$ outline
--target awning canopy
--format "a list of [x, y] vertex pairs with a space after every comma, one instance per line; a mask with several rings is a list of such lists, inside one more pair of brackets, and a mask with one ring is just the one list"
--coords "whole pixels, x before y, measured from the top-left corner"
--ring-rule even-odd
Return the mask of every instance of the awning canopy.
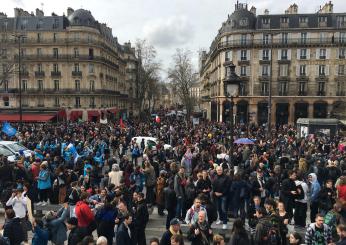
[[70, 115], [70, 119], [71, 121], [75, 121], [79, 119], [82, 119], [83, 113], [82, 111], [72, 111]]
[[[22, 117], [22, 121], [27, 122], [46, 122], [52, 120], [55, 116], [55, 114], [23, 114]], [[0, 114], [0, 121], [15, 122], [19, 122], [20, 120], [20, 115], [18, 114]]]
[[94, 110], [86, 112], [88, 113], [88, 117], [93, 117], [93, 116], [97, 117], [101, 116], [100, 115], [99, 111]]

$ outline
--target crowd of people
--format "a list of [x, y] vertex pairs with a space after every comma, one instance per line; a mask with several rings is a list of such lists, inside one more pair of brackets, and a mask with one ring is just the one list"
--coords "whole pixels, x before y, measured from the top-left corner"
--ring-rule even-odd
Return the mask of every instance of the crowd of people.
[[[160, 238], [151, 238], [149, 245], [182, 245], [187, 239], [192, 245], [225, 244], [237, 245], [248, 244], [262, 245], [297, 244], [319, 245], [330, 244], [346, 244], [346, 153], [340, 144], [344, 139], [340, 136], [310, 135], [304, 138], [299, 138], [294, 127], [286, 126], [277, 127], [268, 138], [263, 127], [236, 125], [235, 138], [246, 137], [254, 141], [250, 144], [231, 144], [228, 124], [202, 121], [197, 125], [191, 125], [181, 120], [170, 118], [159, 121], [148, 121], [128, 120], [125, 124], [103, 124], [87, 122], [50, 124], [24, 124], [15, 136], [9, 137], [1, 132], [1, 139], [17, 141], [34, 152], [29, 157], [21, 150], [15, 163], [8, 162], [6, 157], [0, 156], [0, 179], [1, 201], [5, 211], [5, 221], [1, 235], [0, 244], [14, 245], [28, 243], [28, 231], [33, 231], [32, 245], [46, 245], [50, 240], [53, 244], [84, 245], [95, 244], [140, 245], [147, 244], [146, 229], [153, 209], [157, 207], [158, 215], [165, 217], [165, 231]], [[44, 209], [49, 204], [60, 204], [61, 208], [57, 212], [49, 210], [40, 218], [34, 213], [39, 209]], [[136, 136], [156, 137], [159, 142], [155, 146], [135, 141]], [[218, 231], [225, 231], [216, 234], [214, 225], [220, 225]], [[165, 149], [164, 144], [172, 146]]]

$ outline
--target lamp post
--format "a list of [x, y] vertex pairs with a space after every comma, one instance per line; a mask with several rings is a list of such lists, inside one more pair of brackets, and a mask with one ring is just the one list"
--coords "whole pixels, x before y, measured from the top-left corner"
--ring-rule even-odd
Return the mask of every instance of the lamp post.
[[234, 104], [234, 97], [237, 97], [239, 93], [239, 88], [240, 84], [242, 81], [239, 76], [235, 73], [235, 65], [231, 62], [227, 62], [224, 64], [225, 68], [225, 73], [226, 75], [224, 81], [223, 79], [224, 91], [224, 96], [226, 97], [226, 101], [229, 97], [230, 99], [230, 138], [230, 159], [232, 159], [233, 153], [234, 132], [234, 114], [233, 110]]
[[21, 39], [27, 37], [23, 34], [13, 34], [12, 36], [17, 40], [18, 44], [18, 71], [19, 89], [19, 127], [21, 131], [22, 129], [22, 91], [21, 74]]

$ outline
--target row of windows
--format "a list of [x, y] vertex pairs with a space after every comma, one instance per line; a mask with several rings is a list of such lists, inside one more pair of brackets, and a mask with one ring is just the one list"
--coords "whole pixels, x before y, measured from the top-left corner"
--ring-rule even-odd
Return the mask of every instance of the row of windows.
[[[299, 23], [308, 23], [309, 19], [309, 17], [307, 16], [300, 16], [299, 19]], [[337, 16], [336, 19], [337, 19], [337, 23], [345, 23], [346, 21], [346, 16]], [[284, 16], [280, 18], [280, 23], [289, 23], [290, 18], [288, 16]], [[321, 23], [326, 23], [328, 18], [326, 17], [328, 16], [318, 16], [318, 22]], [[270, 24], [270, 17], [266, 17], [262, 19], [262, 24], [266, 24], [264, 25]]]
[[[331, 49], [321, 48], [320, 49], [316, 49], [316, 59], [321, 59], [323, 60], [332, 58], [330, 56]], [[310, 59], [311, 55], [310, 49], [297, 49], [297, 59], [301, 60], [305, 60]], [[279, 50], [278, 51], [278, 59], [283, 60], [291, 60], [291, 50], [289, 49], [281, 49]], [[250, 50], [244, 50], [239, 50], [238, 53], [238, 60], [242, 61], [246, 61], [250, 60], [251, 53]], [[271, 60], [271, 50], [269, 49], [262, 49], [264, 50], [259, 50], [259, 59], [262, 60]], [[344, 59], [346, 55], [346, 48], [340, 48], [337, 50], [336, 57], [334, 58], [340, 59]], [[226, 51], [225, 54], [225, 61], [231, 61], [232, 59], [232, 51]]]
[[[318, 76], [326, 76], [330, 75], [329, 68], [331, 67], [327, 65], [315, 65], [315, 75]], [[312, 65], [308, 65], [302, 64], [304, 65], [300, 65], [296, 66], [296, 76], [308, 76], [309, 74], [309, 69], [314, 67]], [[238, 72], [240, 76], [250, 76], [251, 74], [251, 67], [249, 66], [243, 65], [238, 68]], [[283, 64], [279, 65], [279, 76], [281, 77], [285, 77], [289, 76], [289, 65], [287, 64]], [[270, 65], [260, 65], [258, 74], [262, 76], [270, 76]], [[335, 75], [343, 76], [346, 75], [346, 65], [342, 64], [335, 66]], [[225, 74], [226, 78], [230, 73], [230, 70], [226, 67]]]
[[[94, 64], [88, 64], [88, 71], [91, 75], [92, 74], [95, 72], [95, 68]], [[54, 63], [52, 72], [58, 73], [59, 71], [60, 73], [59, 64], [55, 63]], [[80, 64], [78, 63], [74, 63], [73, 70], [75, 72], [80, 72]], [[44, 72], [43, 65], [40, 63], [36, 65], [37, 70], [35, 71], [40, 72]], [[28, 70], [27, 65], [23, 64], [22, 66], [21, 64], [21, 71], [23, 72], [27, 72]], [[7, 65], [3, 64], [3, 65], [2, 69], [4, 73], [5, 72], [7, 71], [8, 67]]]
[[[271, 43], [273, 41], [272, 38], [279, 36], [279, 40], [281, 44], [288, 44], [291, 39], [291, 33], [286, 32], [282, 33], [273, 35], [270, 33], [264, 33], [262, 37], [262, 44], [266, 45]], [[245, 45], [249, 44], [252, 39], [251, 35], [247, 34], [241, 34], [240, 39], [240, 43], [241, 45]], [[336, 34], [338, 34], [338, 36], [337, 40], [334, 40], [334, 32], [332, 38], [331, 42], [337, 41], [340, 43], [345, 43], [346, 41], [346, 32], [341, 32]], [[299, 39], [299, 43], [303, 44], [307, 44], [310, 33], [306, 32], [301, 32], [300, 35]], [[329, 40], [328, 37], [328, 33], [324, 32], [319, 32], [319, 40], [322, 44], [323, 43]], [[228, 35], [230, 36], [226, 36], [226, 42], [231, 42], [233, 37], [234, 36]]]

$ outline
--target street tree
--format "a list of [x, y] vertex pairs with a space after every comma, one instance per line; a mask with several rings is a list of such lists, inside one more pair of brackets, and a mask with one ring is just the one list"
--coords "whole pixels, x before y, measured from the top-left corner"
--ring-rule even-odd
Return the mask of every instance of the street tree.
[[190, 90], [195, 80], [195, 74], [191, 60], [191, 53], [189, 50], [177, 49], [175, 54], [172, 56], [173, 62], [172, 68], [168, 69], [168, 77], [173, 86], [174, 86], [178, 96], [182, 103], [185, 107], [187, 112], [187, 118], [189, 119], [195, 102], [194, 99], [190, 94]]
[[[150, 109], [152, 102], [153, 98], [153, 94], [156, 90], [156, 86], [159, 80], [160, 63], [156, 61], [156, 56], [157, 54], [156, 49], [145, 40], [138, 39], [136, 43], [136, 49], [139, 62], [138, 69], [138, 84], [137, 89], [138, 93], [139, 111], [141, 116], [144, 109]], [[148, 108], [144, 107], [148, 104]]]

